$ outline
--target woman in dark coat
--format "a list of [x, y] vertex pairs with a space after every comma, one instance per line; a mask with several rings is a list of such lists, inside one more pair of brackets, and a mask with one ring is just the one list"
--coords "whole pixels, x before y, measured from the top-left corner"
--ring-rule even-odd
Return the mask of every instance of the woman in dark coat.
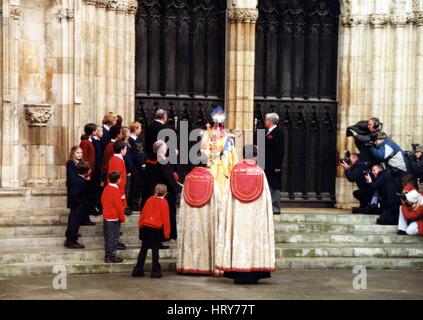
[[[66, 185], [68, 195], [69, 193], [69, 188], [71, 184], [71, 183], [77, 176], [77, 165], [82, 159], [83, 153], [82, 149], [78, 146], [73, 146], [75, 147], [72, 147], [70, 152], [69, 159], [66, 164]], [[67, 208], [69, 208], [69, 200], [68, 203]]]

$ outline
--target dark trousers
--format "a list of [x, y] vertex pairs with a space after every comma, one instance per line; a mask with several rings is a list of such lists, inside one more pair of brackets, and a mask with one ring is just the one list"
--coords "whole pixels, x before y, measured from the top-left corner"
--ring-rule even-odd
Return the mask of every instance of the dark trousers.
[[138, 256], [137, 263], [133, 270], [133, 273], [138, 274], [142, 274], [144, 271], [145, 262], [148, 250], [151, 249], [152, 251], [152, 268], [151, 275], [161, 275], [161, 267], [159, 261], [159, 248], [161, 243], [162, 233], [164, 231], [148, 227], [143, 227], [140, 233], [143, 234], [139, 237], [142, 239], [142, 244], [141, 249]]
[[70, 207], [70, 211], [68, 219], [68, 224], [65, 236], [66, 236], [66, 241], [69, 243], [73, 243], [77, 242], [80, 225], [85, 217], [84, 203], [74, 207]]
[[141, 171], [139, 170], [133, 170], [135, 171], [131, 174], [130, 189], [128, 197], [128, 203], [129, 207], [136, 210], [140, 210], [141, 190], [141, 182], [142, 184]]
[[360, 203], [360, 208], [363, 208], [368, 207], [372, 199], [373, 193], [373, 191], [369, 188], [360, 188], [362, 189], [355, 190], [353, 193], [354, 198], [358, 200]]
[[120, 234], [120, 221], [104, 221], [103, 225], [103, 229], [105, 242], [105, 259], [112, 259], [117, 257], [117, 248], [119, 240]]
[[382, 206], [381, 209], [381, 213], [379, 219], [384, 222], [392, 224], [398, 224], [399, 218], [399, 205], [393, 205], [389, 206]]

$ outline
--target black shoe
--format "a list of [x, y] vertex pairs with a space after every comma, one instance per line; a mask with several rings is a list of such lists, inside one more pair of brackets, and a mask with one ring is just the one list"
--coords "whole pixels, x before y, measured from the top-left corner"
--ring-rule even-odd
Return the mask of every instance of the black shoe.
[[85, 247], [84, 245], [80, 244], [77, 242], [73, 243], [65, 243], [65, 247], [69, 249], [84, 249]]
[[159, 249], [168, 249], [171, 247], [161, 244], [160, 245]]
[[94, 226], [97, 224], [91, 221], [87, 221], [85, 222], [84, 222], [80, 225], [83, 226]]
[[407, 233], [406, 232], [402, 230], [398, 230], [397, 233], [397, 235], [407, 235]]
[[273, 212], [273, 215], [280, 215], [282, 213], [278, 212]]
[[363, 212], [363, 208], [357, 207], [352, 207], [352, 214], [361, 214]]
[[126, 250], [127, 248], [125, 244], [119, 242], [117, 246], [117, 250]]
[[136, 272], [132, 272], [131, 276], [134, 277], [145, 277], [145, 275], [143, 271], [142, 273]]
[[125, 213], [126, 216], [131, 216], [133, 213], [131, 209], [130, 208], [126, 208], [124, 213]]
[[149, 277], [154, 278], [161, 278], [162, 276], [162, 274], [151, 274], [151, 276]]
[[105, 262], [108, 263], [122, 263], [123, 261], [123, 259], [118, 257], [113, 258], [105, 259]]

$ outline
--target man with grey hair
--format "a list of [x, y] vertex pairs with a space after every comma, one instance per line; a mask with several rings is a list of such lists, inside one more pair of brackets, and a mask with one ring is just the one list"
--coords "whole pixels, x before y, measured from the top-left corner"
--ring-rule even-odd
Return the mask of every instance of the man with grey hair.
[[282, 130], [278, 127], [279, 117], [277, 113], [269, 113], [265, 115], [265, 120], [264, 124], [266, 129], [265, 144], [265, 172], [270, 189], [272, 201], [273, 213], [276, 214], [280, 214], [280, 195], [282, 180], [282, 169], [284, 153], [284, 140]]
[[161, 130], [166, 128], [166, 124], [168, 120], [168, 116], [167, 112], [163, 109], [157, 109], [155, 113], [154, 120], [152, 124], [148, 126], [145, 132], [145, 137], [146, 151], [148, 159], [153, 160], [157, 160], [157, 155], [153, 151], [153, 145], [157, 140], [158, 135]]

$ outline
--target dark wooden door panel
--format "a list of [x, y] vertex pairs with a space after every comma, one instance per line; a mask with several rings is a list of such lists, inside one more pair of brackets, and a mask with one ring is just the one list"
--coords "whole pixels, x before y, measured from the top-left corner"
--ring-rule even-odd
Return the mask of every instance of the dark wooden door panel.
[[331, 206], [335, 201], [337, 101], [336, 102], [337, 76], [338, 34], [340, 9], [338, 0], [259, 0], [259, 17], [256, 30], [255, 109], [256, 128], [263, 128], [263, 116], [268, 112], [277, 112], [281, 119], [280, 123], [285, 134], [285, 151], [282, 198], [286, 206]]

